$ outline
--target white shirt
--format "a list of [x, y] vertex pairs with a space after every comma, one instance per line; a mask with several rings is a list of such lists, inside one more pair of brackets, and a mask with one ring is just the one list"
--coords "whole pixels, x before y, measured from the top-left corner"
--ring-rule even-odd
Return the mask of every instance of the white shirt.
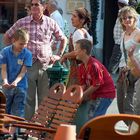
[[58, 12], [60, 11], [56, 10], [50, 14], [50, 18], [54, 19], [57, 23], [63, 32], [64, 32], [64, 21], [62, 15]]
[[[86, 39], [90, 40], [92, 43], [92, 36], [90, 36], [90, 35], [87, 31], [86, 29], [82, 28], [82, 30], [80, 29], [78, 29], [74, 32], [72, 37], [74, 49], [75, 47], [76, 41], [80, 40], [81, 39], [85, 39], [85, 32], [86, 34], [87, 38]], [[82, 31], [83, 29], [84, 31], [84, 32]]]
[[[60, 11], [56, 10], [50, 14], [50, 18], [51, 18], [56, 21], [63, 33], [64, 33], [64, 21], [62, 15], [58, 12]], [[56, 47], [57, 48], [54, 52], [53, 50], [53, 54], [57, 54], [60, 44], [60, 41], [55, 41], [57, 42]]]
[[[128, 61], [128, 51], [132, 46], [136, 46], [136, 48], [134, 52], [134, 55], [136, 59], [140, 62], [140, 43], [139, 43], [135, 41], [135, 37], [137, 33], [137, 31], [134, 31], [134, 32], [131, 39], [128, 40], [124, 42], [124, 47], [126, 51], [127, 56], [127, 60], [126, 61]], [[125, 32], [124, 32], [122, 36], [121, 43], [120, 47], [122, 54], [120, 61], [119, 67], [123, 67], [127, 65], [125, 61], [124, 49], [123, 48], [123, 40]], [[138, 29], [136, 30], [140, 30], [140, 29]]]

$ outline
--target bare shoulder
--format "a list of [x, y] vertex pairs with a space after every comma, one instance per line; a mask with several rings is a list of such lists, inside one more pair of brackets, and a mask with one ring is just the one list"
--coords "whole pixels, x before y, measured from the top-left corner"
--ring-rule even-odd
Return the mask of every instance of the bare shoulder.
[[136, 35], [136, 39], [140, 44], [140, 30], [138, 30]]

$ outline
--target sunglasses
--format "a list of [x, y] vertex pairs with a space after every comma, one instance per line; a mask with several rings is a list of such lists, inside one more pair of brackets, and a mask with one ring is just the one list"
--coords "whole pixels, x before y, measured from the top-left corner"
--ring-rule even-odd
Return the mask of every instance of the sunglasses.
[[126, 17], [122, 17], [122, 20], [128, 20], [126, 19], [130, 20], [134, 17], [133, 16], [130, 16]]
[[37, 7], [41, 5], [38, 3], [31, 3], [31, 6], [34, 6]]

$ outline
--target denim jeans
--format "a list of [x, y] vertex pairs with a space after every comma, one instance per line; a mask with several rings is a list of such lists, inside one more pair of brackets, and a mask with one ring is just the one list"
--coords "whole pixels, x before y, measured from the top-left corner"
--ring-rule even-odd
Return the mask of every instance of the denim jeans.
[[6, 113], [14, 115], [21, 117], [24, 117], [24, 111], [26, 96], [26, 90], [18, 87], [11, 89], [7, 89], [3, 88], [3, 91], [6, 97]]
[[85, 123], [91, 119], [101, 115], [104, 115], [106, 112], [110, 104], [112, 103], [113, 99], [107, 98], [98, 98], [95, 100], [91, 100], [81, 104], [78, 109], [76, 115], [76, 117], [74, 121], [76, 126], [77, 131], [78, 133], [80, 129], [84, 124]]

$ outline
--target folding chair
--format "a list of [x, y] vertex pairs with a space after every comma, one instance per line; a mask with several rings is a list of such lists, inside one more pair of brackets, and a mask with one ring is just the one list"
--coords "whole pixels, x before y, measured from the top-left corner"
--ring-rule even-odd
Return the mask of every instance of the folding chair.
[[[124, 114], [113, 114], [115, 115], [110, 115], [100, 116], [93, 119], [88, 122], [82, 127], [78, 136], [78, 140], [140, 140], [140, 129], [138, 129], [135, 133], [130, 133], [130, 131], [124, 133], [120, 132], [115, 129], [115, 124], [119, 121], [123, 121], [121, 120], [128, 121], [133, 121], [140, 125], [140, 116], [136, 115]], [[138, 127], [140, 128], [140, 126]]]
[[5, 127], [5, 124], [8, 124], [16, 121], [20, 121], [18, 120], [22, 121], [25, 119], [11, 115], [5, 114], [6, 110], [6, 98], [2, 91], [0, 91], [0, 139], [4, 140], [5, 139], [5, 135], [9, 134], [10, 133], [8, 129], [8, 128]]
[[[66, 90], [66, 86], [65, 88], [64, 84], [60, 83], [56, 83], [55, 85], [50, 88], [48, 96], [42, 101], [38, 108], [38, 109], [34, 115], [30, 122], [33, 123], [40, 124], [44, 127], [49, 127], [49, 125], [51, 122], [54, 115], [56, 111], [56, 109], [62, 97]], [[27, 129], [26, 134], [31, 135], [33, 134], [34, 136], [39, 137], [40, 133], [40, 131], [28, 131]]]
[[6, 104], [6, 100], [5, 96], [2, 92], [1, 90], [0, 93], [0, 138], [4, 136], [2, 135], [9, 133], [9, 132], [4, 126], [4, 116], [1, 114], [5, 113]]
[[[32, 124], [34, 124], [34, 126], [41, 126], [42, 124], [43, 128], [45, 125], [45, 127], [50, 123], [53, 116], [55, 112], [55, 110], [59, 102], [62, 97], [62, 96], [65, 92], [66, 89], [64, 85], [60, 83], [58, 83], [56, 84], [50, 88], [48, 96], [45, 97], [45, 98], [40, 105], [38, 109], [33, 117], [31, 121]], [[24, 120], [26, 119], [22, 118], [12, 115], [5, 114], [5, 109], [4, 107], [2, 114], [3, 112], [2, 117], [4, 118], [3, 121], [4, 124], [8, 124], [12, 123], [10, 124], [18, 123], [20, 120], [20, 123], [22, 123], [21, 121], [26, 121]], [[6, 103], [6, 100], [4, 94], [3, 95], [4, 100]], [[30, 134], [30, 132], [28, 131], [26, 131], [26, 134]], [[37, 131], [36, 130], [36, 135], [39, 135]], [[2, 111], [2, 108], [1, 109]]]
[[[26, 123], [21, 123], [13, 124], [13, 126], [18, 127], [27, 128], [25, 129], [30, 129], [29, 134], [34, 137], [36, 137], [40, 140], [53, 140], [54, 135], [55, 135], [57, 128], [60, 124], [72, 124], [76, 113], [77, 109], [79, 106], [82, 100], [83, 95], [83, 91], [81, 86], [75, 85], [73, 85], [69, 87], [63, 95], [56, 109], [56, 111], [53, 118], [48, 126], [49, 127], [43, 126], [38, 126], [40, 125], [34, 126], [34, 124]], [[46, 131], [47, 133], [47, 134], [45, 133]], [[44, 115], [46, 116], [45, 113]]]

